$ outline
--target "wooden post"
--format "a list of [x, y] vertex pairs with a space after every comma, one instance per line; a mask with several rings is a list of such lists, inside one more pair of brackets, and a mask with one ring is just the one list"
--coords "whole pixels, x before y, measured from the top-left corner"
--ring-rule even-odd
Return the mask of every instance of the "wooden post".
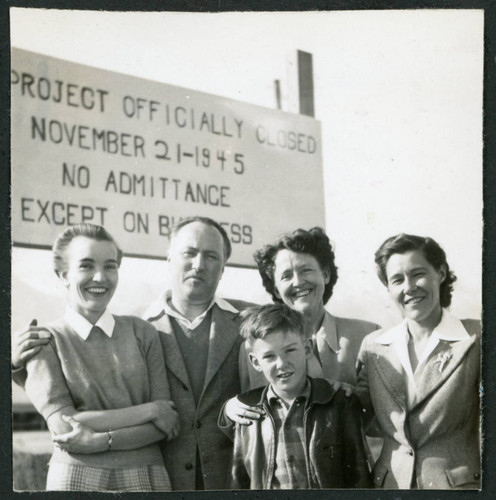
[[278, 79], [274, 81], [275, 85], [275, 91], [276, 101], [276, 105], [278, 110], [281, 110], [281, 97], [280, 86], [280, 82]]
[[299, 95], [300, 107], [300, 114], [313, 117], [315, 116], [314, 103], [313, 72], [312, 54], [299, 50], [297, 51], [298, 69]]

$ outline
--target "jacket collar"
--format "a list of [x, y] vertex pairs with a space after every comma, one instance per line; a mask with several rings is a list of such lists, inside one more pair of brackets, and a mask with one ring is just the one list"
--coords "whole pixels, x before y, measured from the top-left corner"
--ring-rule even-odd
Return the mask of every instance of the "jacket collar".
[[[267, 389], [266, 398], [270, 405], [272, 400], [280, 400], [287, 410], [289, 407], [285, 400], [276, 394], [271, 384], [269, 384]], [[305, 401], [309, 401], [311, 393], [311, 387], [307, 377], [307, 380], [305, 386], [303, 390], [293, 401], [304, 399]]]
[[324, 341], [328, 344], [331, 350], [335, 353], [339, 353], [339, 342], [335, 318], [328, 312], [326, 310], [324, 317], [323, 322], [321, 327], [315, 335], [319, 349], [321, 352], [320, 343]]
[[[476, 339], [469, 335], [459, 320], [450, 315], [447, 311], [443, 311], [443, 315], [440, 323], [434, 331], [437, 338], [436, 343], [428, 358], [417, 382], [416, 397], [409, 411], [417, 406], [442, 385], [450, 376], [460, 363]], [[405, 321], [403, 323], [379, 335], [375, 340], [375, 356], [370, 357], [388, 391], [406, 412], [408, 407], [407, 396], [407, 384], [405, 364], [401, 362], [397, 351], [402, 347], [406, 347], [405, 337], [408, 333]]]
[[[310, 383], [310, 396], [308, 405], [317, 404], [323, 405], [328, 403], [334, 396], [336, 392], [328, 382], [322, 379], [315, 379], [311, 377], [307, 377]], [[267, 393], [270, 385], [258, 388], [245, 393], [238, 396], [238, 399], [242, 402], [250, 406], [262, 406], [267, 400]]]
[[[435, 327], [432, 333], [433, 336], [440, 340], [452, 341], [467, 340], [469, 336], [462, 323], [462, 322], [450, 314], [447, 310], [443, 310], [440, 323]], [[375, 342], [385, 345], [403, 341], [405, 334], [408, 335], [407, 322], [406, 318], [402, 323], [384, 332], [375, 339]]]
[[[150, 317], [146, 314], [145, 318], [156, 328], [163, 343], [163, 352], [166, 366], [191, 392], [192, 390], [183, 357], [178, 343], [169, 317], [162, 308], [159, 313]], [[148, 311], [152, 311], [150, 307]]]
[[[431, 355], [436, 349], [441, 341], [456, 342], [469, 339], [469, 335], [460, 320], [454, 317], [444, 310], [440, 322], [433, 331], [423, 352], [419, 359], [418, 370], [426, 363]], [[401, 324], [385, 332], [375, 339], [375, 342], [384, 345], [390, 345], [395, 353], [402, 366], [409, 378], [413, 381], [414, 377], [409, 356], [408, 349], [409, 335], [407, 322], [405, 319]]]
[[467, 334], [465, 338], [455, 341], [440, 340], [438, 344], [427, 361], [417, 386], [417, 395], [413, 408], [421, 403], [441, 386], [445, 383], [461, 363], [469, 351], [475, 343], [476, 337]]
[[[211, 323], [209, 337], [209, 350], [203, 390], [204, 391], [215, 375], [235, 344], [240, 339], [239, 332], [239, 327], [236, 319], [238, 315], [221, 309], [216, 303], [212, 308]], [[154, 317], [147, 317], [149, 321], [153, 324], [158, 331], [163, 343], [163, 351], [167, 368], [187, 387], [192, 390], [182, 354], [171, 324], [170, 318], [162, 307], [158, 315]]]
[[[235, 344], [239, 341], [238, 350], [242, 342], [239, 332], [239, 325], [236, 319], [239, 315], [223, 310], [216, 304], [213, 308], [212, 313], [208, 359], [204, 387], [205, 389], [219, 369], [222, 364]], [[236, 360], [238, 355], [236, 351]]]

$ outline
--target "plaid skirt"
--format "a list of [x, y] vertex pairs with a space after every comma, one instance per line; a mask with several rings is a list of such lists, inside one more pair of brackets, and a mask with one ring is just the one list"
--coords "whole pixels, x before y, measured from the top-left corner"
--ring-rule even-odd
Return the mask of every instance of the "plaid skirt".
[[120, 469], [114, 469], [96, 468], [87, 466], [61, 463], [50, 463], [47, 478], [46, 490], [57, 491], [107, 491], [130, 492], [171, 491], [171, 484], [167, 471], [163, 465], [146, 465], [134, 468]]

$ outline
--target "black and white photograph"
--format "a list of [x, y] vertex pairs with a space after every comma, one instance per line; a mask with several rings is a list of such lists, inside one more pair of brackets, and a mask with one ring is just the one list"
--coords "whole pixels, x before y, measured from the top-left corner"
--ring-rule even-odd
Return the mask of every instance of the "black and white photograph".
[[10, 7], [10, 15], [12, 491], [21, 492], [62, 491], [139, 492], [265, 490], [484, 490], [481, 382], [483, 239], [484, 9], [446, 9], [220, 12], [149, 12]]

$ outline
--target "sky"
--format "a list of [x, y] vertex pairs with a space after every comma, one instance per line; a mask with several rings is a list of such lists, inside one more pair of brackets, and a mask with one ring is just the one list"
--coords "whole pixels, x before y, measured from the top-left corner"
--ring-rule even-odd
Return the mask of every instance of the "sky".
[[[452, 310], [459, 317], [481, 317], [482, 196], [482, 113], [483, 11], [469, 10], [366, 11], [275, 13], [131, 13], [45, 10], [12, 8], [11, 13], [11, 46], [91, 66], [204, 92], [255, 105], [275, 109], [274, 79], [281, 82], [282, 111], [298, 113], [296, 50], [303, 50], [313, 55], [316, 119], [321, 122], [326, 230], [334, 244], [340, 280], [327, 307], [333, 314], [370, 320], [389, 327], [401, 319], [375, 274], [373, 254], [385, 238], [403, 231], [433, 237], [445, 248], [450, 265], [458, 276]], [[17, 248], [13, 250], [12, 277], [12, 323], [14, 331], [28, 323], [32, 315], [44, 323], [60, 315], [64, 307], [64, 291], [51, 270], [50, 252]], [[114, 312], [140, 314], [167, 285], [166, 262], [126, 258], [122, 264], [119, 288], [111, 307]], [[270, 301], [255, 270], [227, 268], [218, 291], [222, 295], [257, 302]], [[260, 206], [260, 217], [269, 217]], [[274, 185], [273, 197], [279, 196]]]

